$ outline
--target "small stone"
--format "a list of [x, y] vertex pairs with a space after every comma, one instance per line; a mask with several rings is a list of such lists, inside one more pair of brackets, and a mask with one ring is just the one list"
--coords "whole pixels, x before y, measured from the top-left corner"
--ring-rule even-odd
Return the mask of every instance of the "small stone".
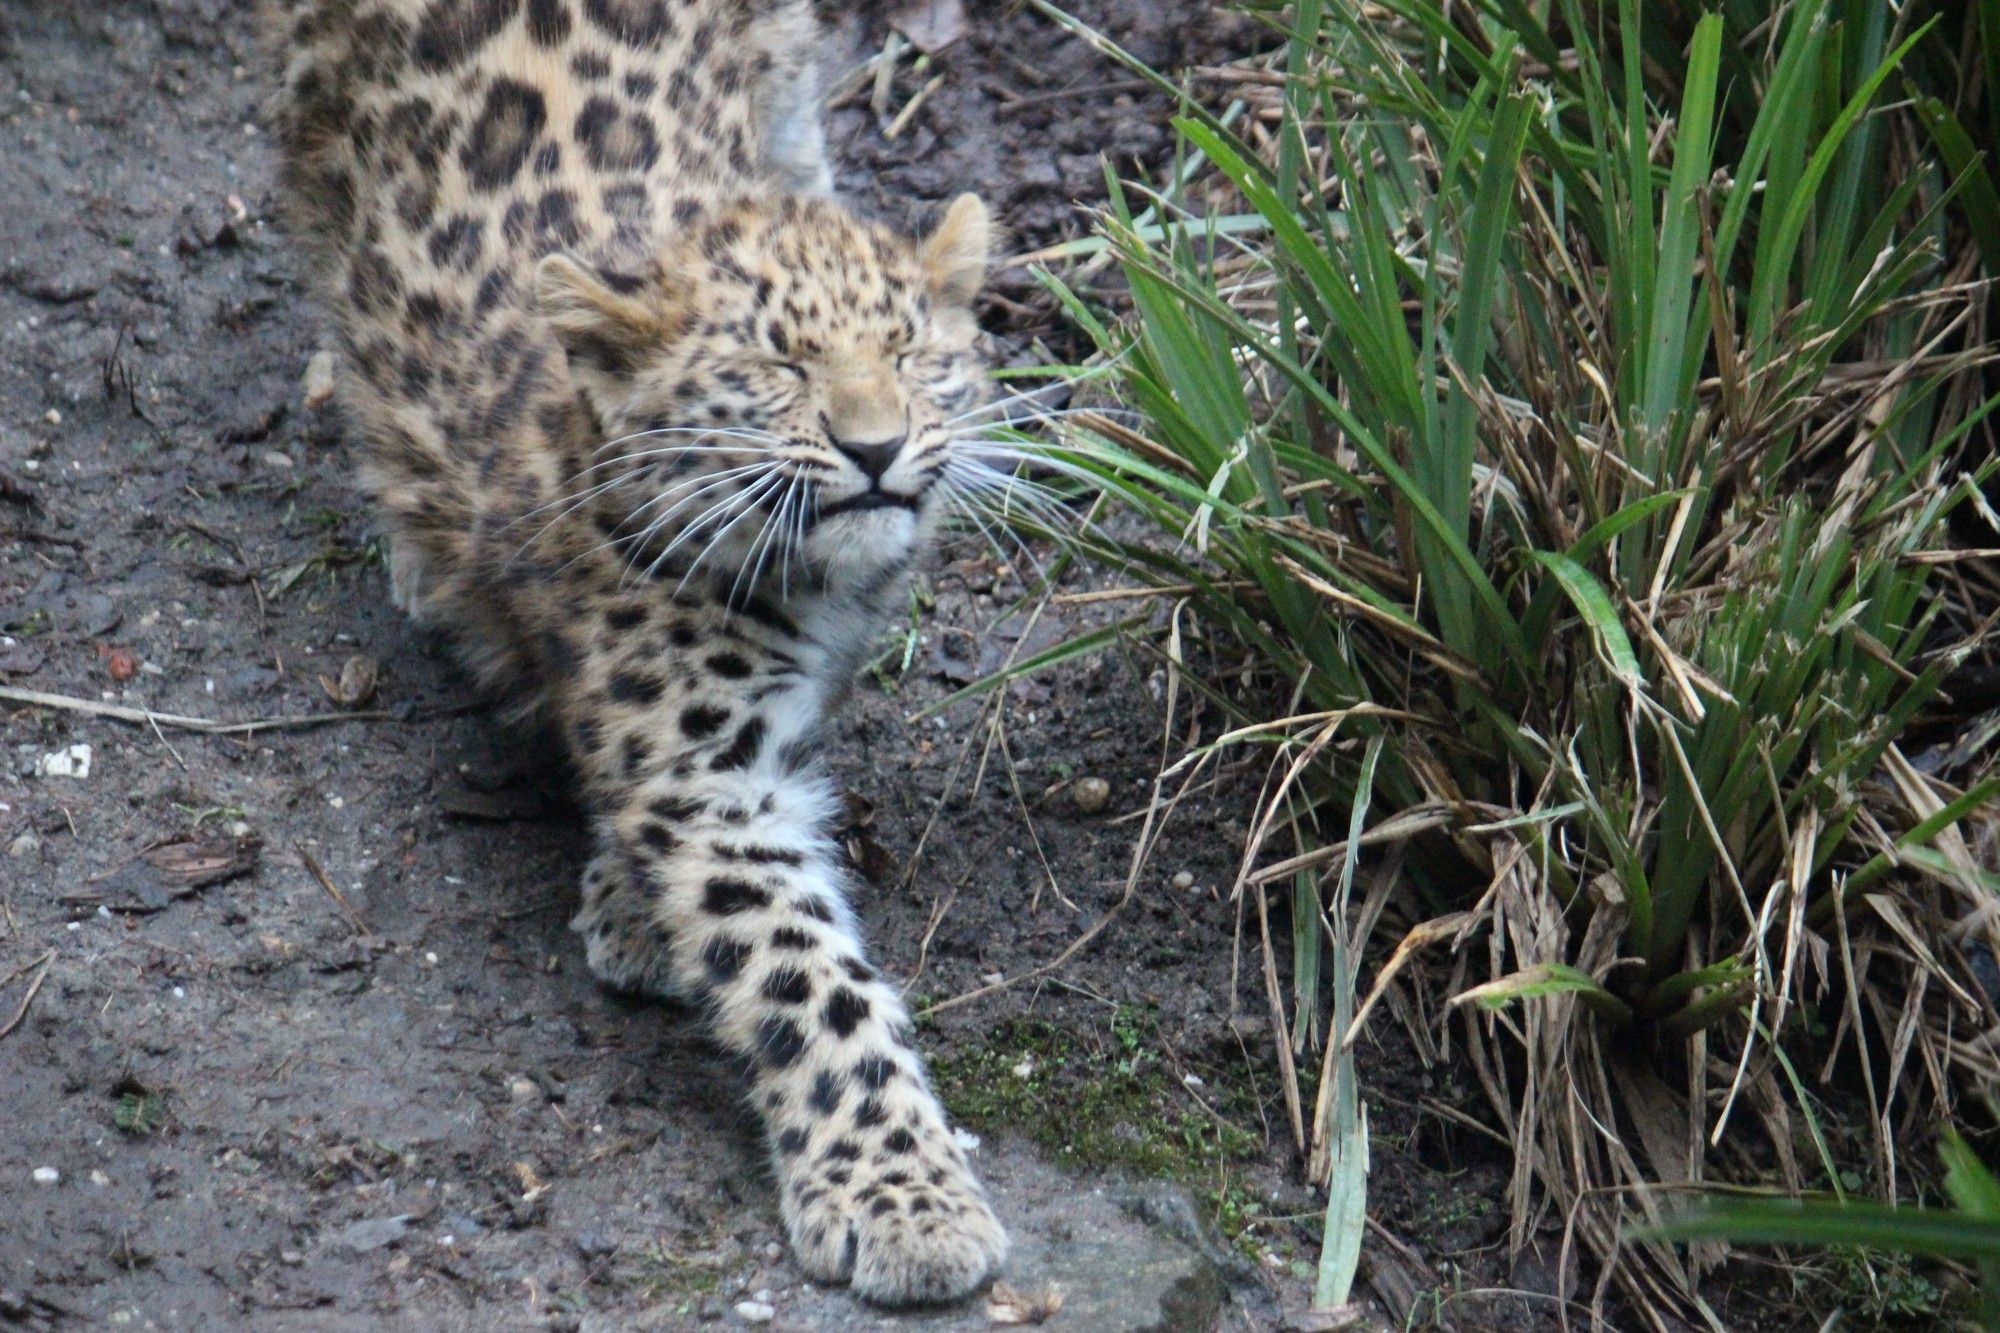
[[93, 752], [91, 745], [80, 743], [44, 755], [37, 761], [36, 770], [41, 776], [50, 777], [64, 776], [85, 779], [89, 777]]
[[747, 1324], [764, 1324], [772, 1322], [776, 1313], [774, 1306], [765, 1302], [753, 1300], [738, 1302], [734, 1307], [735, 1313]]
[[1021, 1079], [1027, 1079], [1033, 1074], [1035, 1067], [1032, 1057], [1024, 1056], [1018, 1063], [1011, 1067], [1011, 1071], [1014, 1076]]
[[63, 418], [62, 414], [58, 409], [50, 408], [44, 413], [44, 419], [50, 426], [58, 426], [62, 424]]
[[8, 855], [13, 858], [23, 858], [37, 851], [41, 845], [41, 841], [37, 835], [32, 832], [23, 832], [12, 840], [7, 847]]
[[617, 1247], [616, 1241], [599, 1231], [588, 1230], [577, 1233], [573, 1238], [573, 1242], [580, 1255], [587, 1260], [597, 1259], [615, 1254]]
[[301, 1266], [304, 1262], [304, 1255], [299, 1251], [287, 1249], [280, 1252], [279, 1261], [286, 1266], [295, 1267]]
[[337, 1248], [357, 1254], [367, 1253], [397, 1243], [407, 1232], [409, 1219], [407, 1214], [366, 1220], [351, 1225], [333, 1237], [332, 1244]]
[[276, 470], [290, 470], [296, 466], [295, 461], [286, 453], [276, 450], [266, 450], [260, 456], [260, 462], [266, 466]]
[[767, 1262], [776, 1263], [783, 1259], [784, 1251], [783, 1246], [774, 1241], [766, 1244], [763, 1250], [764, 1257]]
[[541, 1100], [541, 1089], [534, 1081], [524, 1076], [513, 1079], [508, 1086], [510, 1097], [515, 1101], [522, 1104]]
[[1170, 882], [1173, 888], [1180, 891], [1186, 891], [1194, 886], [1194, 876], [1190, 871], [1182, 870], [1173, 875]]
[[45, 1166], [34, 1169], [31, 1178], [37, 1185], [52, 1186], [60, 1182], [61, 1176], [60, 1171], [54, 1167]]
[[1071, 787], [1072, 802], [1081, 813], [1092, 815], [1102, 812], [1108, 805], [1110, 797], [1110, 785], [1105, 779], [1094, 777], [1084, 777], [1076, 780]]
[[92, 1185], [100, 1188], [106, 1187], [111, 1183], [108, 1177], [102, 1170], [92, 1170], [88, 1178]]
[[335, 377], [336, 363], [332, 351], [322, 350], [315, 353], [308, 361], [303, 378], [303, 405], [308, 410], [316, 409], [331, 400], [335, 391]]

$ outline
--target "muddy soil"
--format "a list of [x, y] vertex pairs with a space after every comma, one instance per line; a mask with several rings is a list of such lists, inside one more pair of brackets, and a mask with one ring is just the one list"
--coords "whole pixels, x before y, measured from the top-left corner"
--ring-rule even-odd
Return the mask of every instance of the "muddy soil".
[[[685, 1011], [600, 994], [564, 926], [580, 855], [575, 817], [431, 643], [390, 610], [375, 529], [352, 488], [354, 451], [300, 390], [316, 331], [277, 212], [262, 107], [273, 81], [248, 0], [8, 0], [0, 6], [0, 685], [202, 718], [240, 720], [338, 712], [342, 665], [359, 654], [380, 667], [363, 712], [328, 724], [214, 736], [0, 701], [0, 1326], [344, 1328], [685, 1327], [771, 1316], [779, 1328], [988, 1326], [985, 1304], [891, 1320], [793, 1270], [734, 1083]], [[835, 763], [856, 815], [849, 842], [871, 883], [858, 907], [886, 969], [941, 1009], [924, 1027], [948, 1096], [985, 1139], [979, 1152], [1018, 1245], [1006, 1280], [1029, 1294], [1062, 1284], [1061, 1328], [1272, 1328], [1305, 1305], [1316, 1230], [1276, 1087], [1254, 924], [1239, 961], [1230, 946], [1240, 915], [1224, 898], [1252, 789], [1227, 781], [1186, 800], [1115, 923], [1057, 970], [1038, 973], [1121, 898], [1161, 749], [1162, 675], [1141, 643], [1015, 687], [995, 747], [977, 701], [917, 716], [1009, 655], [1091, 625], [1090, 608], [1056, 603], [1032, 626], [1008, 610], [1020, 579], [976, 540], [949, 546], [840, 723]], [[831, 114], [845, 192], [904, 223], [964, 187], [985, 192], [1023, 252], [1084, 233], [1108, 152], [1125, 171], [1161, 170], [1167, 108], [1025, 6], [974, 2], [969, 34], [890, 86], [890, 116], [937, 80], [892, 139], [861, 85]], [[1468, 1095], [1398, 1051], [1369, 1050], [1381, 1224], [1402, 1245], [1368, 1266], [1391, 1315], [1418, 1262], [1466, 1289], [1507, 1285], [1499, 1160], [1417, 1106]], [[1264, 39], [1197, 0], [1091, 0], [1079, 13], [1163, 69], [1226, 59]], [[1017, 348], [1063, 336], [1027, 273], [1001, 273], [987, 322]], [[835, 25], [852, 61], [883, 45], [886, 17], [845, 6]], [[1447, 1308], [1460, 1327], [1541, 1327], [1524, 1304], [1485, 1312], [1470, 1299]], [[1078, 778], [1109, 783], [1103, 811], [1079, 809]]]

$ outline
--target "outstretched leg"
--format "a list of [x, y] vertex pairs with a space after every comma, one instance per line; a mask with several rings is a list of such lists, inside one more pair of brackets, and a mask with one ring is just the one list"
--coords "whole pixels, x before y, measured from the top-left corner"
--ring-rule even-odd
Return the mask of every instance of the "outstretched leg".
[[613, 984], [676, 993], [702, 1002], [720, 1043], [749, 1062], [752, 1099], [763, 1123], [789, 1234], [803, 1267], [819, 1278], [850, 1281], [862, 1296], [893, 1304], [946, 1300], [975, 1289], [1005, 1257], [1006, 1237], [930, 1089], [901, 998], [867, 963], [844, 894], [844, 872], [826, 828], [833, 808], [823, 781], [768, 760], [737, 768], [726, 750], [695, 765], [683, 762], [630, 785], [603, 822], [603, 849], [586, 875], [584, 907], [573, 924], [588, 939], [592, 968]]

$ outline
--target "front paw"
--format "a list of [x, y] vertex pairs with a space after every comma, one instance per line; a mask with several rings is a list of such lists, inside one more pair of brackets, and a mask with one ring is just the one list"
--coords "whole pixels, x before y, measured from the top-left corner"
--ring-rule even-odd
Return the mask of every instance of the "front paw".
[[821, 1170], [818, 1181], [800, 1180], [786, 1190], [785, 1218], [800, 1264], [817, 1279], [850, 1283], [858, 1294], [882, 1305], [899, 1306], [945, 1302], [964, 1297], [984, 1283], [1007, 1256], [1008, 1238], [978, 1183], [953, 1153], [927, 1154], [920, 1149], [884, 1169], [856, 1165], [850, 1184], [835, 1183]]
[[683, 998], [672, 974], [671, 937], [659, 919], [656, 907], [632, 887], [620, 864], [613, 858], [599, 855], [584, 872], [580, 907], [569, 927], [585, 939], [588, 967], [604, 986], [623, 995]]

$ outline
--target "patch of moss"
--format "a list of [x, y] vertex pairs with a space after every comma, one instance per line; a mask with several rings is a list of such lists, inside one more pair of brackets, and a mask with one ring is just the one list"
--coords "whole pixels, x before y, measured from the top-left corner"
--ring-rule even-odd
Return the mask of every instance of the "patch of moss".
[[[1080, 1034], [1037, 1019], [1008, 1019], [981, 1041], [937, 1053], [932, 1062], [932, 1077], [940, 1097], [956, 1118], [979, 1132], [1009, 1131], [1029, 1139], [1060, 1165], [1083, 1169], [1117, 1169], [1142, 1177], [1179, 1179], [1197, 1187], [1220, 1230], [1234, 1242], [1260, 1219], [1256, 1198], [1229, 1179], [1228, 1166], [1259, 1155], [1260, 1138], [1203, 1110], [1162, 1057], [1155, 1017], [1122, 1006], [1114, 1013], [1108, 1034]], [[1247, 1107], [1247, 1094], [1204, 1086], [1203, 1095], [1231, 1121]]]
[[618, 1286], [636, 1293], [650, 1306], [674, 1306], [679, 1314], [690, 1314], [702, 1298], [720, 1291], [722, 1274], [715, 1262], [701, 1257], [679, 1255], [656, 1243], [631, 1256], [621, 1256], [613, 1275]]
[[1038, 1019], [1013, 1019], [1003, 1022], [984, 1043], [940, 1054], [933, 1062], [932, 1074], [942, 1100], [960, 1120], [979, 1130], [1009, 1130], [1023, 1134], [1063, 1164], [1089, 1168], [1119, 1168], [1144, 1176], [1190, 1178], [1213, 1172], [1216, 1162], [1245, 1159], [1259, 1147], [1256, 1138], [1243, 1130], [1220, 1124], [1199, 1107], [1164, 1065], [1152, 1042], [1154, 1024], [1131, 1009], [1120, 1008], [1113, 1018], [1110, 1043], [1094, 1046], [1086, 1038]]
[[1869, 1328], [1941, 1328], [1952, 1295], [1923, 1273], [1914, 1262], [1903, 1257], [1835, 1247], [1826, 1252], [1824, 1266], [1818, 1265], [1824, 1285], [1831, 1290], [1838, 1308], [1861, 1318]]

